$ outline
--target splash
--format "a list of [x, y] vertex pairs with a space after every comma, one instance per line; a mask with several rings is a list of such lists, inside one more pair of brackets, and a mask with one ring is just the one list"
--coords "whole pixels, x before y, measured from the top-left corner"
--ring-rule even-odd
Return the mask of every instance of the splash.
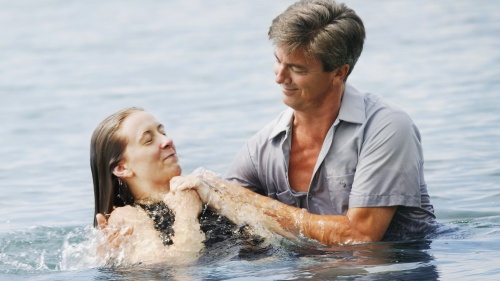
[[88, 226], [82, 229], [77, 229], [67, 234], [64, 239], [61, 254], [60, 269], [64, 271], [67, 270], [78, 270], [97, 267], [105, 266], [107, 262], [104, 256], [97, 255], [96, 251], [99, 245], [102, 244], [103, 236], [93, 226]]

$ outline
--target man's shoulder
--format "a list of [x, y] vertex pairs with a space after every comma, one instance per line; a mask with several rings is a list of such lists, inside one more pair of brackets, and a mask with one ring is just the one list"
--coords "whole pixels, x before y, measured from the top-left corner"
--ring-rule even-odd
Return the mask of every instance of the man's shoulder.
[[[350, 116], [350, 120], [356, 120], [363, 125], [365, 132], [372, 131], [372, 132], [382, 130], [388, 131], [387, 129], [398, 131], [407, 131], [410, 129], [415, 127], [412, 119], [408, 113], [401, 107], [377, 94], [362, 92], [359, 91], [348, 83], [346, 86], [346, 96], [350, 102], [342, 103], [350, 108], [344, 109], [344, 113], [343, 117]], [[355, 118], [352, 116], [358, 116]]]
[[368, 121], [372, 121], [384, 119], [391, 119], [395, 121], [406, 122], [412, 122], [410, 115], [400, 106], [388, 100], [377, 94], [367, 93], [362, 94], [365, 103], [366, 117]]
[[409, 136], [415, 133], [419, 135], [418, 129], [410, 115], [401, 107], [393, 103], [382, 98], [381, 96], [373, 94], [365, 94], [364, 98], [366, 109], [366, 119], [363, 126], [365, 133], [381, 136], [394, 135], [405, 135]]

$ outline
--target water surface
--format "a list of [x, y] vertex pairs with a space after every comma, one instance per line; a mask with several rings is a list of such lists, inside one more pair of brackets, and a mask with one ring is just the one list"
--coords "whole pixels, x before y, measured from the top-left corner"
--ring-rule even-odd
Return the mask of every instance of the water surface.
[[284, 109], [272, 70], [273, 48], [267, 40], [267, 30], [271, 20], [292, 2], [283, 0], [228, 1], [179, 1], [71, 1], [4, 1], [0, 2], [0, 191], [0, 279], [13, 280], [164, 280], [301, 280], [305, 279], [390, 280], [496, 280], [500, 279], [498, 252], [500, 248], [500, 147], [500, 79], [500, 3], [496, 1], [380, 1], [346, 1], [363, 19], [367, 29], [365, 49], [349, 80], [360, 90], [378, 94], [406, 109], [421, 130], [424, 148], [426, 179], [439, 222], [457, 229], [430, 240], [322, 249], [286, 245], [267, 258], [218, 260], [185, 268], [161, 266], [114, 269], [95, 266], [83, 247], [92, 231], [93, 194], [89, 164], [89, 140], [94, 127], [107, 115], [125, 106], [141, 106], [158, 116], [166, 125], [167, 133], [175, 139], [185, 174], [200, 166], [223, 174], [243, 142]]

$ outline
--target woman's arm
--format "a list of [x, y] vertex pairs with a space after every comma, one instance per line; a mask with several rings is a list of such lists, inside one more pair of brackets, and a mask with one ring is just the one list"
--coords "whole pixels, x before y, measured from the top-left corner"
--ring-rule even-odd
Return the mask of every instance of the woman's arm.
[[164, 198], [165, 203], [175, 214], [175, 220], [173, 225], [174, 235], [172, 238], [173, 244], [169, 247], [168, 251], [182, 259], [181, 252], [189, 262], [191, 257], [196, 257], [204, 247], [203, 242], [205, 239], [205, 234], [201, 231], [198, 217], [201, 212], [202, 206], [202, 202], [196, 191], [192, 190], [186, 190], [184, 191], [175, 193], [169, 192]]
[[142, 208], [129, 206], [116, 208], [111, 214], [107, 222], [107, 226], [101, 231], [104, 235], [98, 248], [98, 254], [107, 261], [111, 261], [116, 265], [127, 265], [141, 263], [167, 262], [177, 264], [195, 262], [204, 246], [205, 235], [201, 232], [198, 218], [202, 203], [197, 193], [191, 189], [173, 194], [167, 194], [164, 198], [165, 203], [175, 214], [175, 220], [173, 226], [174, 233], [172, 237], [173, 245], [164, 246], [158, 231], [154, 228], [154, 222]]
[[132, 206], [125, 206], [114, 209], [108, 220], [108, 224], [104, 231], [113, 236], [111, 237], [105, 237], [103, 242], [100, 247], [101, 257], [104, 253], [105, 260], [111, 262], [115, 265], [128, 265], [140, 263], [151, 263], [160, 261], [163, 257], [162, 251], [164, 247], [158, 232], [154, 227], [153, 222], [143, 210]]

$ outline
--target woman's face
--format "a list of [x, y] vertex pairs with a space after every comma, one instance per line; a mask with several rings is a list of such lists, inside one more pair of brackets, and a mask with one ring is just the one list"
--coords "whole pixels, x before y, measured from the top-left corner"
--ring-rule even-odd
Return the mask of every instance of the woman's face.
[[179, 164], [173, 140], [167, 136], [163, 125], [158, 122], [152, 114], [142, 111], [136, 111], [130, 115], [124, 120], [119, 134], [126, 139], [127, 143], [124, 154], [123, 160], [120, 164], [126, 169], [131, 172], [129, 180], [138, 180], [140, 188], [164, 188], [169, 186], [170, 179], [181, 174], [181, 168]]

